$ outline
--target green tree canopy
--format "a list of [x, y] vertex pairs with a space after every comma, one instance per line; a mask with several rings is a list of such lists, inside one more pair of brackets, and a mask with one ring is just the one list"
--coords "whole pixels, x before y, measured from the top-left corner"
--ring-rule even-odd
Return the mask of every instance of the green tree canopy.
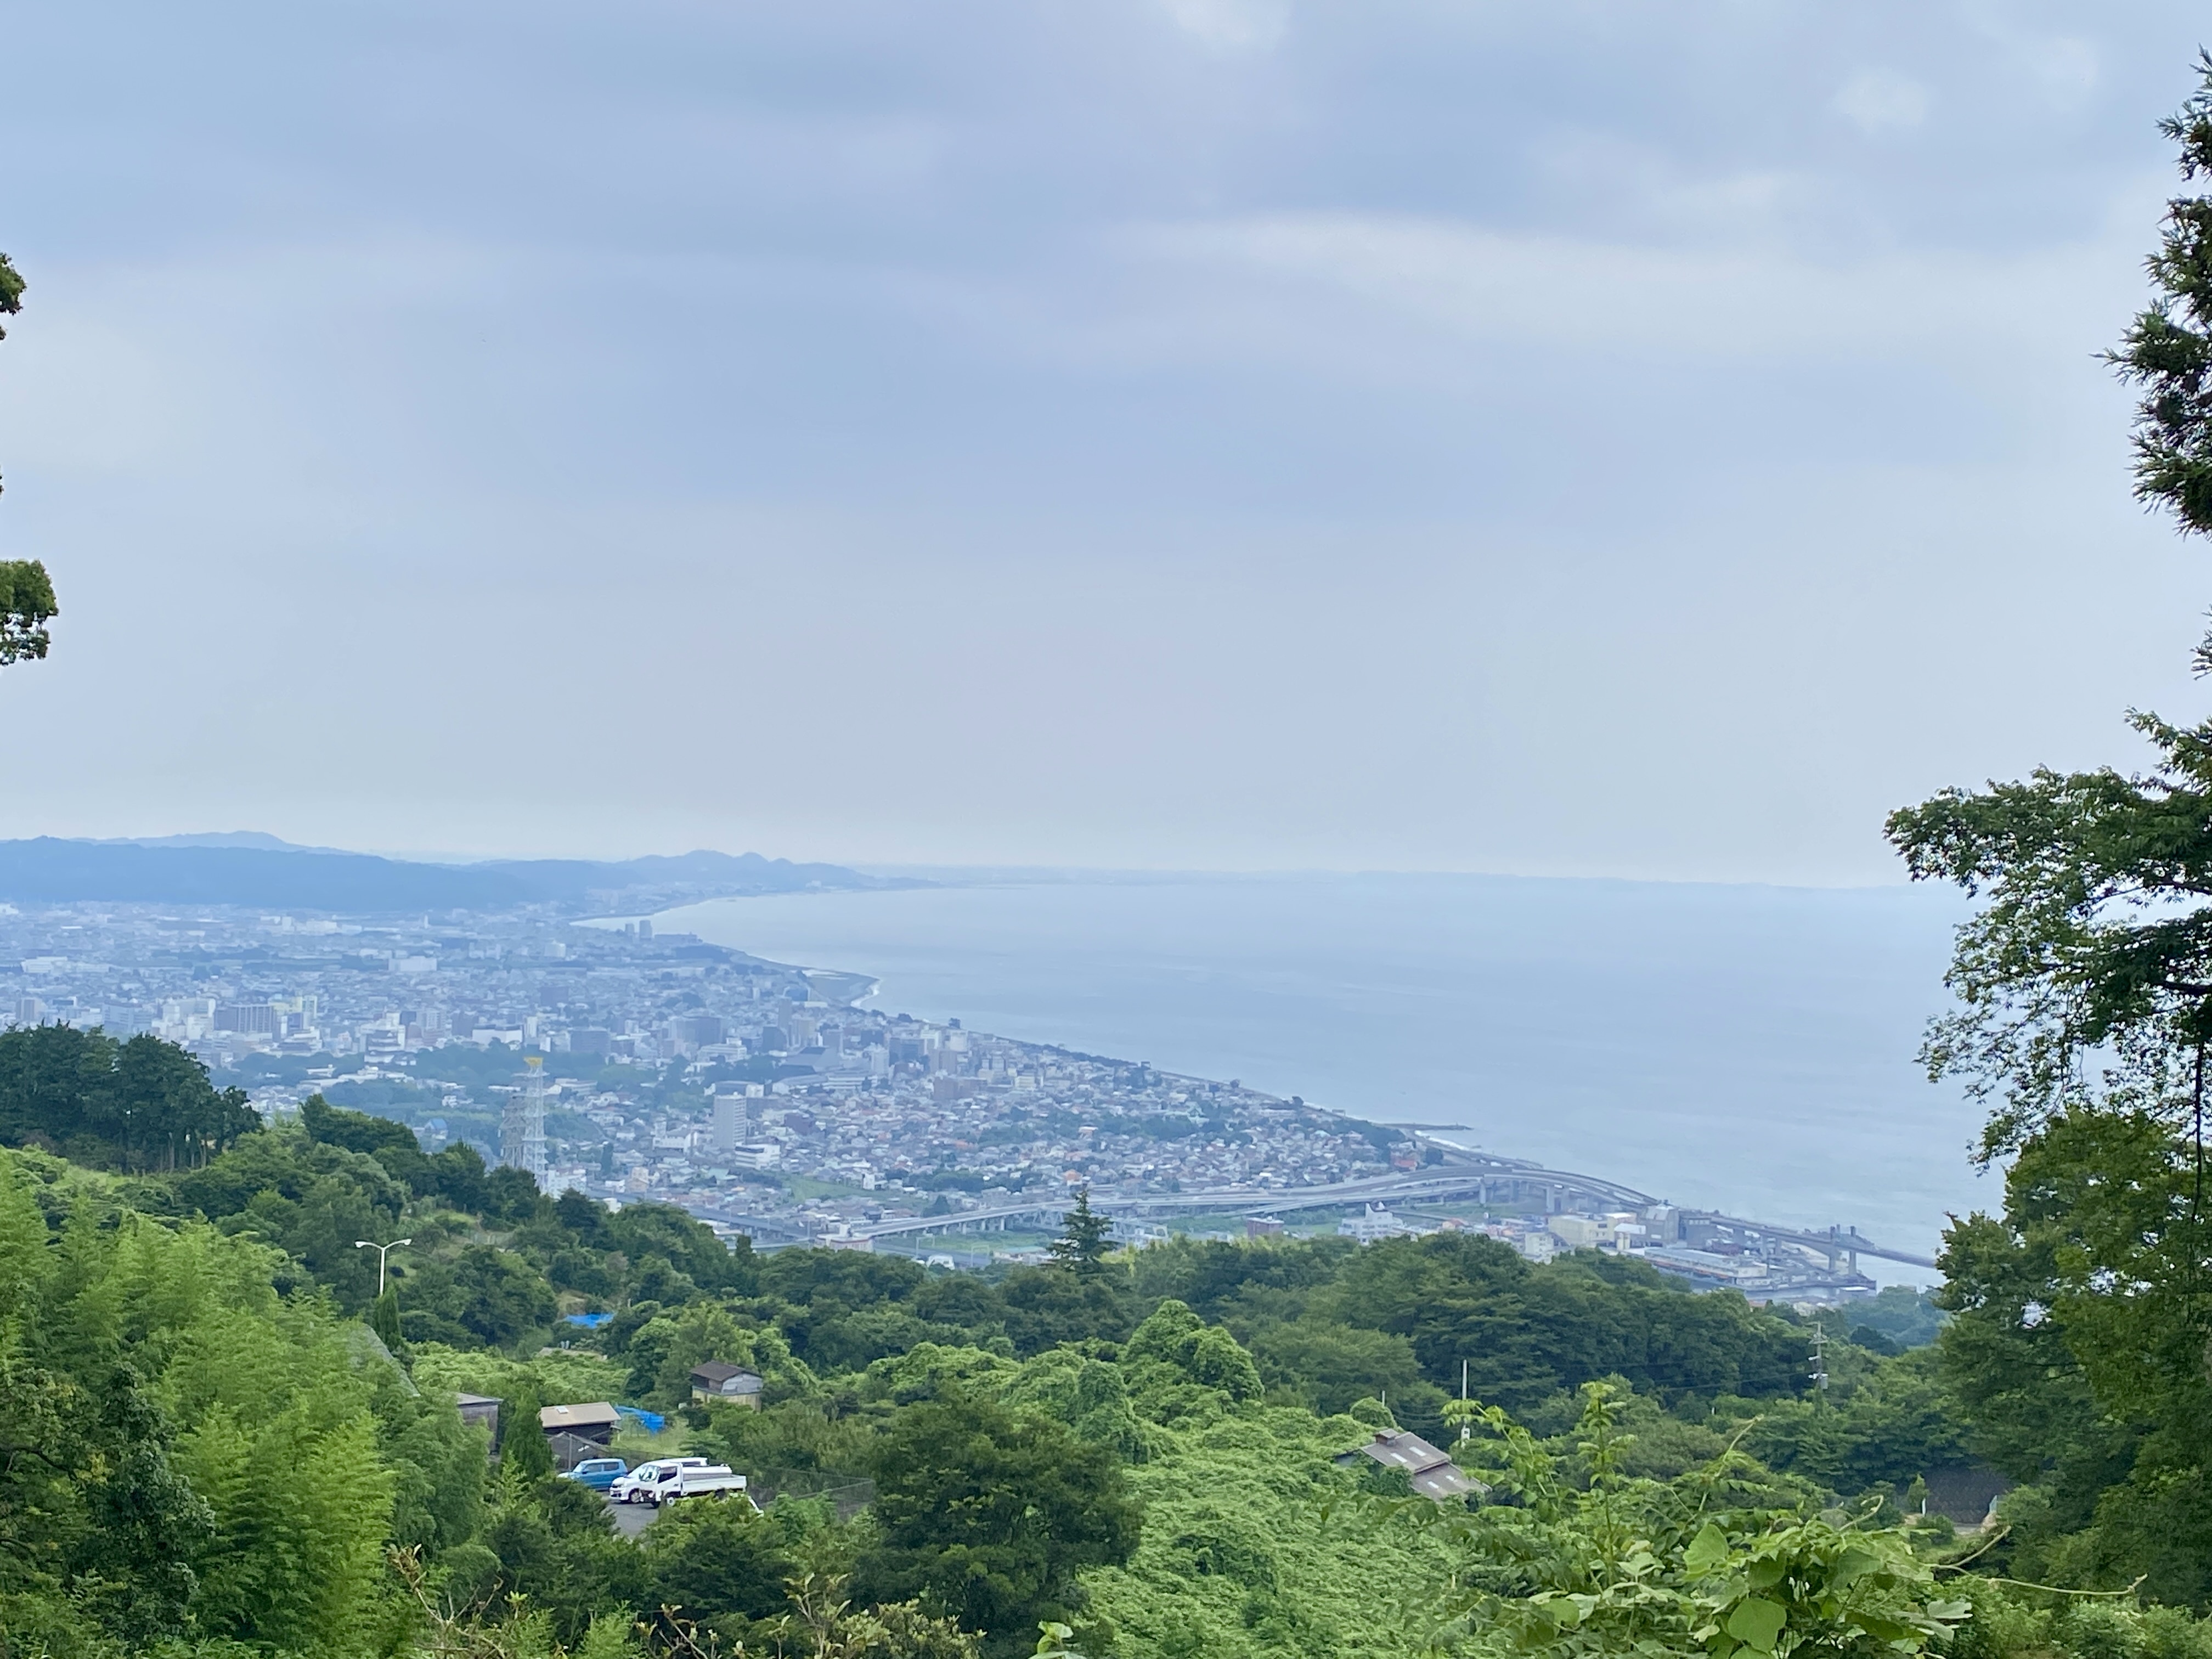
[[[2137, 495], [2171, 509], [2185, 532], [2212, 532], [2212, 197], [2192, 193], [2171, 199], [2160, 245], [2146, 263], [2159, 293], [2131, 325], [2112, 360], [2125, 379], [2143, 389], [2133, 437]], [[2212, 177], [2212, 54], [2199, 53], [2200, 88], [2176, 114], [2160, 123], [2162, 135], [2178, 145], [2179, 169], [2185, 182]]]
[[[2002, 1216], [1975, 1214], [1948, 1232], [1942, 1304], [1956, 1316], [1940, 1340], [1946, 1381], [1966, 1407], [1975, 1445], [2030, 1486], [2007, 1500], [2015, 1570], [2072, 1585], [2112, 1587], [2142, 1575], [2158, 1595], [2212, 1602], [2212, 1454], [2203, 1443], [2212, 1303], [2203, 1294], [2208, 1264], [2203, 1121], [2212, 998], [2212, 721], [2183, 726], [2141, 712], [2130, 717], [2157, 756], [2148, 772], [2037, 770], [2027, 781], [1949, 791], [1891, 816], [1887, 830], [1915, 878], [1952, 881], [1984, 902], [1960, 931], [1948, 980], [1957, 1006], [1931, 1026], [1923, 1054], [1933, 1075], [1957, 1077], [1990, 1109], [1980, 1150], [1984, 1164], [2010, 1158]], [[2142, 393], [2135, 433], [2136, 493], [2171, 510], [2185, 534], [2212, 532], [2212, 196], [2175, 198], [2148, 268], [2159, 291], [2112, 360]], [[2212, 58], [2203, 58], [2199, 91], [2161, 130], [2176, 143], [2185, 181], [2212, 174]], [[2212, 669], [2212, 640], [2197, 661]]]
[[[453, 1256], [410, 1265], [399, 1281], [401, 1328], [409, 1341], [442, 1341], [462, 1346], [508, 1346], [550, 1326], [558, 1307], [548, 1282], [526, 1257], [484, 1243], [467, 1244]], [[373, 1295], [374, 1274], [372, 1262], [367, 1277]]]
[[1185, 1304], [1170, 1300], [1161, 1304], [1133, 1334], [1122, 1353], [1125, 1364], [1135, 1369], [1157, 1367], [1176, 1381], [1217, 1391], [1237, 1403], [1256, 1399], [1261, 1392], [1261, 1379], [1251, 1358], [1226, 1329], [1206, 1325]]
[[544, 1403], [535, 1388], [526, 1386], [502, 1402], [499, 1415], [501, 1431], [500, 1455], [501, 1479], [522, 1484], [548, 1479], [554, 1474], [550, 1449], [538, 1417]]
[[[422, 1157], [414, 1131], [396, 1120], [332, 1106], [319, 1092], [301, 1103], [300, 1124], [312, 1139], [383, 1158], [386, 1153], [398, 1152], [410, 1167]], [[394, 1174], [405, 1179], [406, 1169], [392, 1169]]]
[[[52, 582], [42, 562], [0, 560], [0, 666], [25, 659], [43, 659], [47, 653], [51, 640], [46, 626], [59, 612]], [[0, 317], [19, 314], [25, 283], [6, 255], [0, 252]], [[0, 327], [0, 341], [6, 338], [5, 327]]]
[[1498, 1408], [1451, 1402], [1450, 1413], [1493, 1437], [1497, 1486], [1515, 1500], [1438, 1513], [1436, 1524], [1466, 1551], [1454, 1576], [1462, 1632], [1480, 1634], [1483, 1652], [1552, 1656], [1712, 1654], [1717, 1659], [1761, 1659], [1790, 1654], [1913, 1655], [1942, 1642], [1972, 1605], [1944, 1595], [1905, 1536], [1839, 1514], [1776, 1515], [1755, 1465], [1732, 1451], [1672, 1483], [1635, 1478], [1625, 1465], [1631, 1442], [1617, 1421], [1617, 1391], [1599, 1382], [1585, 1387], [1571, 1462], [1552, 1452]]
[[[0, 1462], [0, 1625], [18, 1634], [27, 1594], [58, 1595], [76, 1617], [139, 1650], [186, 1631], [266, 1650], [361, 1653], [381, 1593], [381, 1548], [393, 1525], [402, 1462], [416, 1487], [465, 1497], [468, 1468], [440, 1462], [434, 1421], [414, 1442], [424, 1463], [389, 1455], [400, 1436], [424, 1428], [389, 1362], [356, 1364], [326, 1304], [282, 1299], [273, 1284], [283, 1257], [258, 1242], [223, 1236], [198, 1219], [167, 1224], [106, 1207], [88, 1185], [34, 1188], [21, 1156], [0, 1153], [0, 1397], [9, 1403], [8, 1455]], [[71, 1631], [52, 1650], [108, 1653]]]
[[1088, 1186], [1078, 1188], [1073, 1206], [1063, 1218], [1062, 1233], [1048, 1245], [1048, 1252], [1054, 1264], [1086, 1278], [1102, 1272], [1103, 1261], [1111, 1249], [1109, 1219], [1095, 1213], [1091, 1207]]
[[61, 1025], [43, 1025], [0, 1031], [0, 1145], [45, 1143], [90, 1164], [140, 1170], [189, 1169], [200, 1165], [261, 1128], [260, 1120], [240, 1090], [216, 1091], [202, 1063], [182, 1048], [146, 1035], [119, 1043], [101, 1033]]
[[647, 1547], [654, 1606], [672, 1608], [679, 1617], [697, 1621], [733, 1613], [751, 1620], [769, 1617], [786, 1607], [785, 1583], [796, 1569], [786, 1540], [749, 1501], [688, 1502], [676, 1506], [648, 1531]]
[[1955, 1076], [1993, 1107], [1982, 1151], [1985, 1159], [2008, 1153], [2055, 1116], [2076, 1107], [2147, 1111], [2194, 1123], [2203, 1102], [2202, 1057], [2212, 1024], [2212, 724], [2184, 729], [2146, 714], [2133, 719], [2158, 750], [2160, 762], [2149, 774], [2036, 772], [2029, 780], [1975, 793], [1955, 788], [1892, 815], [1887, 829], [1915, 879], [1948, 879], [1986, 901], [1960, 930], [1948, 981], [1959, 1007], [1933, 1026], [1923, 1054], [1933, 1074]]
[[878, 1542], [858, 1564], [854, 1587], [873, 1601], [892, 1602], [922, 1596], [956, 1617], [963, 1628], [988, 1633], [989, 1650], [1024, 1651], [1042, 1620], [1069, 1618], [1083, 1599], [1075, 1578], [1083, 1568], [1127, 1563], [1139, 1540], [1139, 1517], [1112, 1451], [1080, 1440], [1057, 1421], [1006, 1409], [980, 1396], [949, 1392], [902, 1411], [882, 1438], [877, 1458]]
[[0, 560], [0, 667], [25, 659], [38, 659], [46, 657], [52, 641], [47, 624], [60, 613], [52, 584], [43, 563], [39, 561]]

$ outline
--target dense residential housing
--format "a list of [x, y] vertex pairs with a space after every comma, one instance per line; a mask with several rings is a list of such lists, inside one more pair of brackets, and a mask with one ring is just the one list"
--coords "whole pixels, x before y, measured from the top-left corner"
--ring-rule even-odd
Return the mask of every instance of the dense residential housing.
[[1212, 1187], [1290, 1188], [1379, 1173], [1411, 1148], [1394, 1132], [1242, 1087], [871, 1009], [867, 979], [769, 962], [651, 925], [584, 926], [532, 913], [378, 920], [104, 905], [30, 911], [0, 906], [0, 1005], [17, 1024], [66, 1023], [123, 1037], [147, 1032], [184, 1045], [273, 1118], [312, 1092], [408, 1121], [429, 1149], [468, 1139], [490, 1161], [526, 1169], [547, 1188], [728, 1206], [786, 1192], [793, 1176], [876, 1195], [865, 1207], [969, 1204], [1040, 1186], [1111, 1185], [1162, 1191]]
[[[963, 1237], [907, 1237], [905, 1249], [953, 1262], [1033, 1253], [1039, 1241], [1006, 1230], [1010, 1210], [1041, 1213], [1079, 1188], [1124, 1200], [1218, 1194], [1218, 1212], [1185, 1213], [1176, 1224], [1250, 1237], [1280, 1231], [1308, 1188], [1415, 1176], [1452, 1151], [1427, 1137], [1245, 1087], [878, 1010], [867, 977], [772, 962], [641, 921], [583, 922], [540, 908], [396, 919], [125, 906], [0, 907], [0, 1006], [21, 1025], [61, 1022], [125, 1038], [144, 1032], [183, 1045], [274, 1121], [312, 1094], [408, 1123], [427, 1152], [466, 1141], [489, 1163], [523, 1170], [549, 1194], [574, 1189], [615, 1206], [641, 1200], [678, 1204], [726, 1233], [868, 1249], [885, 1223], [977, 1216]], [[1675, 1278], [1764, 1297], [1870, 1293], [1872, 1284], [1802, 1250], [1659, 1206], [1579, 1213], [1556, 1195], [1535, 1214], [1482, 1203], [1452, 1212], [1357, 1198], [1301, 1218], [1364, 1243], [1455, 1225], [1480, 1226], [1540, 1263], [1562, 1249], [1635, 1254]], [[1126, 1214], [1114, 1219], [1115, 1242], [1142, 1244], [1167, 1232]]]

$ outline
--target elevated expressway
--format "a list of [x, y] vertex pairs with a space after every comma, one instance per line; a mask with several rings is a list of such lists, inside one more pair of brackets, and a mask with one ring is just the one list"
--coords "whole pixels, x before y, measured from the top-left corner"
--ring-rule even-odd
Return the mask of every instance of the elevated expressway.
[[[1092, 1188], [1091, 1206], [1103, 1214], [1133, 1219], [1180, 1212], [1276, 1217], [1307, 1209], [1370, 1203], [1443, 1201], [1457, 1199], [1553, 1213], [1583, 1206], [1643, 1212], [1661, 1206], [1663, 1200], [1618, 1182], [1510, 1159], [1454, 1150], [1443, 1162], [1413, 1171], [1304, 1188], [1246, 1186], [1178, 1193], [1126, 1193]], [[902, 1244], [932, 1236], [997, 1231], [1026, 1221], [1057, 1227], [1069, 1204], [1068, 1194], [1061, 1192], [967, 1211], [852, 1224], [838, 1238]], [[1820, 1253], [1835, 1267], [1865, 1255], [1927, 1268], [1936, 1267], [1931, 1259], [1868, 1240], [1853, 1227], [1813, 1231], [1705, 1211], [1679, 1210], [1685, 1224], [1723, 1229], [1742, 1241], [1765, 1240]], [[702, 1210], [696, 1213], [755, 1234], [762, 1244], [827, 1241], [797, 1221]]]

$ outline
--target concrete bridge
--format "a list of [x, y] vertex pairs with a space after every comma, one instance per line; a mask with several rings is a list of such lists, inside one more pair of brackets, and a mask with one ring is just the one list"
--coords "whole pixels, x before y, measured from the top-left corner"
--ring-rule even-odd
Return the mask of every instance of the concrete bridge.
[[817, 1231], [795, 1218], [772, 1217], [696, 1206], [688, 1212], [698, 1219], [732, 1227], [763, 1245], [808, 1244], [817, 1241]]
[[1685, 1218], [1701, 1217], [1738, 1230], [1826, 1255], [1832, 1268], [1839, 1261], [1855, 1273], [1859, 1255], [1935, 1270], [1938, 1264], [1931, 1258], [1880, 1245], [1858, 1232], [1856, 1227], [1834, 1226], [1820, 1231], [1797, 1230], [1712, 1212], [1684, 1211]]
[[[1648, 1212], [1663, 1200], [1620, 1182], [1522, 1161], [1457, 1152], [1444, 1164], [1355, 1181], [1294, 1188], [1243, 1186], [1194, 1192], [1127, 1194], [1094, 1188], [1090, 1202], [1101, 1214], [1133, 1219], [1194, 1212], [1271, 1218], [1308, 1209], [1370, 1203], [1443, 1201], [1455, 1199], [1552, 1214], [1582, 1207]], [[1019, 1222], [1057, 1228], [1071, 1201], [1066, 1192], [1057, 1192], [969, 1211], [855, 1223], [844, 1236], [854, 1239], [902, 1241], [933, 1236], [1000, 1232]], [[1680, 1212], [1686, 1224], [1719, 1226], [1741, 1237], [1761, 1238], [1824, 1254], [1832, 1267], [1865, 1255], [1931, 1269], [1936, 1264], [1923, 1256], [1881, 1244], [1850, 1229], [1807, 1230], [1686, 1208]], [[812, 1235], [799, 1222], [701, 1210], [699, 1215], [754, 1233], [763, 1243], [823, 1242], [827, 1235]]]

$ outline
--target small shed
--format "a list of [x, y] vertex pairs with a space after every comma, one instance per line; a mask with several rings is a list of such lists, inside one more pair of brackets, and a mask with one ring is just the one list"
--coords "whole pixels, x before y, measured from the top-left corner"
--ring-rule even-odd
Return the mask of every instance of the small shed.
[[461, 1393], [457, 1395], [458, 1412], [465, 1425], [483, 1425], [490, 1431], [495, 1443], [497, 1438], [499, 1418], [501, 1402], [499, 1399]]
[[712, 1359], [693, 1367], [690, 1374], [692, 1398], [702, 1401], [720, 1401], [758, 1409], [764, 1381], [757, 1373], [739, 1365]]
[[1340, 1467], [1348, 1466], [1363, 1455], [1382, 1466], [1404, 1470], [1413, 1492], [1437, 1501], [1473, 1493], [1478, 1500], [1488, 1495], [1490, 1487], [1466, 1474], [1446, 1454], [1412, 1432], [1377, 1430], [1370, 1441], [1334, 1459]]
[[549, 1437], [564, 1434], [573, 1435], [602, 1448], [611, 1443], [619, 1417], [613, 1406], [605, 1401], [544, 1407], [539, 1412], [540, 1426]]
[[1930, 1470], [1925, 1476], [1928, 1510], [1943, 1515], [1961, 1527], [1978, 1528], [1988, 1523], [1996, 1498], [2011, 1488], [2012, 1482], [1986, 1465]]
[[552, 1432], [546, 1437], [556, 1472], [565, 1474], [580, 1463], [591, 1459], [605, 1456], [608, 1449], [606, 1444], [564, 1430]]

